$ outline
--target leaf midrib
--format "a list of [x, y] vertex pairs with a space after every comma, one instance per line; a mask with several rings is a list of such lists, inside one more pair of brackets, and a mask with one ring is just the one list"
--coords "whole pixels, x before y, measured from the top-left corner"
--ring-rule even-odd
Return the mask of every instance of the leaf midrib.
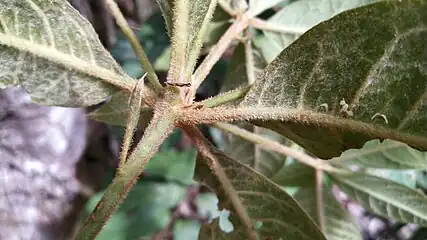
[[105, 68], [92, 64], [74, 56], [68, 55], [54, 48], [45, 46], [40, 44], [33, 43], [27, 40], [17, 37], [0, 33], [0, 45], [4, 45], [15, 49], [21, 52], [25, 52], [47, 60], [52, 63], [61, 65], [66, 68], [69, 68], [88, 75], [101, 79], [105, 82], [113, 85], [121, 89], [131, 91], [134, 84], [132, 79], [125, 75], [119, 75]]

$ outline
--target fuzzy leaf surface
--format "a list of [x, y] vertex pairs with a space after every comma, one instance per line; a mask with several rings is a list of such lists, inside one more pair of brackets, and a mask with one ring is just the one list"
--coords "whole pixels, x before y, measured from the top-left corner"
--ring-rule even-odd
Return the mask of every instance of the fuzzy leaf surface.
[[387, 139], [382, 142], [376, 139], [365, 143], [362, 149], [351, 149], [344, 152], [340, 157], [331, 159], [330, 163], [337, 165], [354, 165], [365, 168], [374, 168], [397, 169], [427, 169], [427, 153], [416, 150], [403, 143]]
[[249, 1], [249, 5], [248, 14], [251, 16], [255, 16], [270, 8], [275, 6], [283, 2], [289, 2], [286, 0], [251, 0]]
[[102, 45], [90, 23], [85, 19], [65, 0], [16, 0], [12, 1], [6, 0], [0, 0], [0, 88], [17, 85], [23, 86], [30, 94], [33, 100], [41, 104], [73, 107], [93, 105], [102, 101], [114, 92], [116, 88], [106, 82], [126, 87], [134, 85], [134, 80], [127, 76]]
[[[427, 60], [426, 56], [427, 46], [427, 1], [404, 0], [381, 2], [344, 12], [310, 30], [282, 52], [265, 70], [240, 105], [247, 108], [259, 109], [259, 116], [263, 121], [253, 122], [259, 125], [276, 131], [288, 137], [307, 149], [318, 157], [327, 159], [338, 156], [347, 149], [362, 147], [364, 143], [372, 139], [391, 139], [401, 141], [419, 149], [427, 149], [426, 126], [427, 106], [424, 102], [427, 98]], [[289, 117], [274, 121], [264, 117], [273, 110], [285, 114], [289, 113]], [[348, 105], [348, 109], [341, 105], [342, 101]], [[352, 110], [353, 116], [347, 112]]]
[[427, 226], [427, 197], [422, 193], [395, 182], [383, 179], [378, 177], [360, 174], [352, 174], [350, 175], [331, 175], [333, 182], [337, 184], [342, 191], [358, 202], [361, 206], [370, 211], [384, 217], [404, 223], [413, 223], [424, 226]]
[[263, 53], [269, 63], [286, 47], [299, 37], [304, 32], [322, 21], [326, 20], [341, 12], [375, 2], [375, 0], [298, 0], [300, 1], [295, 1], [285, 6], [268, 20], [269, 23], [283, 26], [299, 31], [293, 32], [291, 31], [287, 33], [283, 32], [281, 33], [266, 31], [264, 31], [265, 37], [265, 43], [261, 45]]
[[157, 0], [163, 15], [164, 16], [172, 44], [171, 59], [169, 70], [168, 80], [171, 82], [183, 81], [187, 82], [191, 82], [190, 75], [193, 71], [202, 46], [203, 38], [208, 28], [208, 24], [215, 10], [217, 0], [194, 0], [190, 1], [186, 0]]
[[[314, 223], [299, 206], [294, 199], [290, 196], [277, 185], [248, 167], [228, 157], [219, 151], [212, 148], [212, 152], [217, 158], [237, 192], [249, 215], [255, 221], [262, 221], [262, 226], [256, 230], [260, 236], [266, 238], [278, 239], [282, 237], [286, 237], [290, 239], [311, 239], [316, 240], [325, 239], [321, 232]], [[212, 225], [203, 228], [199, 239], [246, 239], [246, 227], [240, 222], [238, 217], [234, 211], [220, 184], [207, 165], [205, 160], [199, 157], [196, 163], [196, 177], [203, 183], [207, 184], [215, 190], [220, 201], [220, 208], [231, 209], [230, 219], [234, 227], [234, 231], [227, 234], [222, 232], [218, 226]]]

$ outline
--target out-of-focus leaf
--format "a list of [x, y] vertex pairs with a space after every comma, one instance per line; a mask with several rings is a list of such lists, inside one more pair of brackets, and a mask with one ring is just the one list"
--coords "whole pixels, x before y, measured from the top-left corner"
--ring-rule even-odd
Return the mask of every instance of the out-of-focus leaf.
[[382, 142], [377, 139], [368, 142], [360, 149], [351, 149], [346, 151], [339, 157], [331, 159], [329, 162], [336, 165], [354, 165], [365, 168], [403, 169], [427, 169], [427, 153], [416, 150], [403, 143], [387, 139]]
[[116, 86], [120, 85], [129, 86], [134, 84], [134, 80], [128, 76], [124, 72], [102, 45], [90, 23], [85, 19], [65, 0], [52, 0], [48, 1], [38, 0], [0, 0], [0, 11], [1, 20], [0, 29], [0, 88], [18, 85], [23, 86], [29, 93], [33, 100], [41, 104], [74, 107], [81, 107], [93, 105], [99, 103], [118, 90], [112, 83]]
[[298, 162], [293, 162], [295, 163], [285, 165], [281, 167], [281, 169], [276, 172], [270, 179], [276, 183], [282, 186], [289, 187], [303, 187], [312, 186], [314, 183], [314, 178], [315, 170], [312, 168], [304, 165]]
[[[130, 193], [118, 210], [113, 216], [100, 233], [97, 238], [98, 240], [109, 239], [120, 240], [135, 239], [142, 236], [150, 235], [160, 230], [166, 226], [170, 219], [171, 215], [171, 209], [174, 207], [184, 198], [186, 189], [185, 186], [169, 183], [139, 182]], [[91, 198], [87, 206], [86, 211], [88, 214], [94, 208], [101, 197], [103, 193], [99, 193]]]
[[[254, 221], [262, 221], [262, 227], [256, 230], [261, 237], [281, 238], [285, 236], [291, 239], [325, 239], [317, 227], [293, 199], [275, 184], [250, 168], [236, 161], [231, 159], [212, 147], [212, 152], [218, 159], [238, 194], [240, 199], [247, 211], [249, 215]], [[219, 230], [218, 225], [204, 226], [200, 238], [205, 240], [215, 235], [215, 239], [246, 239], [246, 228], [240, 221], [217, 179], [212, 173], [205, 160], [199, 157], [196, 164], [196, 176], [200, 181], [209, 185], [215, 190], [220, 200], [220, 206], [232, 209], [230, 219], [235, 229], [230, 233], [226, 234]]]
[[[251, 114], [263, 117], [263, 121], [252, 121], [257, 125], [277, 131], [311, 152], [318, 157], [327, 159], [341, 155], [343, 151], [353, 148], [361, 148], [365, 142], [374, 139], [391, 139], [403, 142], [418, 149], [427, 149], [426, 127], [427, 105], [425, 106], [427, 78], [425, 51], [427, 47], [426, 39], [427, 35], [427, 2], [423, 1], [402, 0], [381, 2], [344, 12], [310, 30], [282, 52], [263, 72], [240, 105], [248, 110], [254, 110]], [[271, 112], [283, 113], [279, 120], [266, 119]]]
[[331, 177], [332, 181], [338, 185], [340, 189], [360, 204], [366, 209], [381, 216], [401, 222], [406, 223], [415, 223], [423, 226], [427, 226], [427, 197], [422, 193], [392, 181], [373, 176], [360, 174], [350, 174], [342, 175], [332, 174]]
[[249, 3], [248, 15], [251, 16], [255, 16], [270, 8], [275, 6], [282, 2], [288, 2], [288, 0], [250, 0]]
[[203, 37], [203, 42], [205, 47], [209, 47], [217, 43], [217, 42], [220, 38], [225, 32], [231, 24], [232, 17], [227, 13], [219, 6], [217, 6], [214, 13], [212, 18], [208, 25], [207, 29], [208, 28]]
[[[363, 239], [361, 235], [359, 227], [354, 221], [354, 220], [348, 211], [345, 210], [334, 197], [329, 189], [323, 189], [323, 195], [324, 231], [325, 236], [329, 240], [340, 240], [344, 239], [359, 240]], [[295, 193], [294, 197], [303, 209], [314, 219], [318, 219], [316, 208], [316, 191], [314, 187], [314, 180], [313, 185], [309, 187], [302, 187]]]
[[[129, 94], [124, 92], [116, 92], [111, 98], [108, 102], [103, 105], [98, 109], [94, 111], [89, 114], [90, 117], [95, 120], [104, 122], [111, 125], [124, 126], [126, 125], [126, 121], [128, 113]], [[138, 126], [141, 129], [145, 129], [150, 120], [152, 116], [152, 110], [147, 107], [143, 107], [141, 113]]]
[[[268, 20], [269, 23], [295, 30], [299, 29], [298, 33], [292, 32], [291, 30], [287, 33], [281, 33], [266, 31], [264, 31], [265, 37], [260, 45], [262, 51], [268, 62], [270, 62], [285, 48], [295, 40], [303, 33], [317, 24], [332, 17], [337, 14], [346, 10], [358, 7], [375, 2], [375, 0], [298, 0], [286, 5], [278, 12]], [[263, 1], [254, 1], [257, 2], [265, 2]]]
[[366, 168], [365, 173], [376, 176], [386, 179], [391, 180], [406, 186], [410, 188], [415, 189], [416, 187], [416, 181], [417, 171], [413, 170], [400, 170], [378, 169], [367, 169]]
[[146, 173], [164, 176], [168, 180], [177, 181], [189, 184], [191, 183], [193, 178], [194, 172], [196, 155], [196, 151], [179, 152], [173, 151], [168, 151], [164, 152], [158, 152], [149, 162], [146, 166]]

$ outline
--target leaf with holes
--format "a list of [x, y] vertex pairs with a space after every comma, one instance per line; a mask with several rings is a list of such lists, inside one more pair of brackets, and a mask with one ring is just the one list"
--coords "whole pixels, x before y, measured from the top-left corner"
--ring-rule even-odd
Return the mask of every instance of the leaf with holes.
[[177, 0], [173, 1], [169, 0], [157, 0], [166, 22], [171, 41], [172, 50], [168, 76], [168, 81], [173, 82], [190, 82], [190, 76], [193, 71], [202, 46], [203, 38], [208, 28], [208, 24], [215, 10], [217, 0], [195, 0], [191, 1], [183, 0]]
[[354, 165], [365, 168], [377, 168], [400, 169], [427, 169], [427, 153], [416, 150], [403, 143], [387, 139], [382, 142], [376, 139], [377, 140], [372, 140], [366, 143], [362, 149], [351, 149], [346, 151], [339, 157], [331, 159], [330, 163], [337, 165]]
[[366, 209], [378, 215], [404, 223], [413, 223], [424, 226], [427, 226], [427, 197], [422, 193], [395, 182], [372, 176], [360, 174], [341, 175], [331, 174], [331, 179], [338, 185], [340, 189], [363, 206]]
[[72, 107], [93, 105], [102, 101], [117, 90], [114, 86], [126, 89], [131, 89], [135, 81], [126, 75], [120, 67], [103, 47], [91, 25], [65, 0], [16, 0], [12, 1], [6, 0], [0, 0], [0, 88], [16, 85], [21, 85], [29, 92], [33, 100], [39, 103], [47, 105], [68, 106]]
[[266, 42], [260, 45], [262, 51], [269, 63], [286, 47], [298, 38], [302, 34], [306, 31], [322, 21], [326, 20], [343, 11], [364, 5], [375, 2], [375, 0], [298, 0], [300, 1], [295, 1], [285, 6], [268, 20], [267, 22], [280, 28], [282, 32], [264, 31], [265, 38], [261, 40]]
[[[256, 230], [261, 237], [269, 237], [274, 239], [278, 239], [285, 236], [290, 239], [311, 239], [316, 240], [325, 239], [321, 232], [314, 223], [292, 198], [277, 185], [254, 171], [250, 168], [228, 157], [219, 151], [212, 148], [212, 151], [222, 166], [238, 194], [241, 201], [253, 220], [262, 222], [262, 226]], [[216, 177], [212, 173], [205, 160], [199, 157], [196, 163], [196, 177], [203, 183], [207, 184], [216, 190], [217, 195], [220, 201], [220, 208], [226, 208], [231, 210], [230, 220], [233, 224], [235, 230], [227, 234], [222, 232], [217, 225], [203, 226], [201, 233], [201, 239], [207, 239], [215, 236], [215, 239], [246, 239], [246, 227], [239, 220], [235, 213], [232, 209], [229, 201]]]
[[288, 137], [320, 158], [330, 158], [338, 156], [347, 149], [362, 147], [364, 143], [372, 139], [391, 139], [406, 143], [418, 149], [427, 149], [426, 126], [427, 106], [425, 102], [427, 98], [427, 61], [426, 57], [427, 47], [427, 1], [420, 1], [406, 0], [402, 1], [380, 2], [342, 13], [331, 19], [316, 26], [283, 51], [264, 71], [241, 103], [242, 111], [246, 111], [250, 117], [264, 120], [254, 121], [257, 125], [274, 130]]

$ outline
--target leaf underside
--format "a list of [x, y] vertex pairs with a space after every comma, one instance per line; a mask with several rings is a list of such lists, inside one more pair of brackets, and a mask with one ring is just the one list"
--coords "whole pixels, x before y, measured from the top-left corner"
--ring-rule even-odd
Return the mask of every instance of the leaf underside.
[[340, 157], [331, 159], [329, 162], [336, 165], [354, 165], [365, 168], [403, 169], [427, 169], [427, 152], [421, 152], [414, 149], [403, 143], [387, 139], [382, 142], [376, 139], [377, 140], [372, 140], [366, 143], [362, 149], [350, 149], [343, 153]]
[[[259, 125], [274, 130], [290, 138], [320, 158], [330, 158], [338, 156], [348, 148], [361, 148], [366, 141], [377, 138], [383, 139], [405, 134], [409, 136], [416, 136], [417, 144], [411, 144], [420, 149], [427, 149], [427, 138], [424, 137], [427, 132], [427, 107], [425, 103], [427, 96], [427, 24], [427, 1], [406, 0], [399, 1], [381, 2], [341, 13], [335, 17], [314, 27], [283, 51], [263, 72], [258, 80], [241, 103], [241, 107], [261, 108], [259, 107], [275, 108], [285, 112], [290, 110], [299, 110], [308, 115], [316, 112], [319, 117], [309, 122], [302, 118], [298, 121], [253, 121]], [[333, 116], [340, 124], [330, 124], [324, 120], [323, 115]], [[347, 111], [342, 111], [341, 99], [349, 105]], [[367, 124], [372, 128], [357, 127], [359, 122]], [[350, 124], [346, 119], [351, 119], [357, 121]], [[354, 116], [347, 115], [352, 111]]]
[[69, 106], [87, 106], [101, 102], [115, 91], [114, 87], [103, 81], [112, 81], [119, 85], [121, 81], [128, 85], [133, 85], [133, 80], [126, 75], [112, 57], [103, 47], [90, 23], [85, 19], [65, 0], [0, 0], [0, 88], [17, 85], [23, 86], [30, 94], [33, 100], [46, 105]]
[[[241, 201], [247, 210], [249, 215], [253, 220], [262, 222], [262, 227], [256, 230], [261, 237], [268, 238], [277, 239], [284, 237], [291, 239], [311, 239], [316, 240], [325, 239], [318, 228], [307, 215], [292, 198], [275, 184], [250, 168], [236, 161], [231, 159], [219, 151], [212, 148], [212, 151], [219, 161], [238, 194]], [[221, 231], [218, 226], [212, 225], [203, 227], [199, 238], [204, 239], [212, 238], [217, 239], [246, 239], [246, 228], [239, 220], [234, 211], [231, 212], [230, 219], [234, 226], [234, 231], [227, 234]], [[232, 210], [232, 206], [222, 189], [218, 181], [206, 164], [206, 161], [199, 157], [196, 164], [196, 176], [199, 180], [215, 189], [220, 201], [220, 207]]]
[[413, 223], [424, 226], [427, 226], [427, 197], [422, 193], [392, 181], [373, 176], [358, 174], [354, 174], [341, 176], [337, 175], [331, 175], [332, 180], [338, 185], [340, 189], [360, 204], [366, 209], [384, 217], [405, 223]]

